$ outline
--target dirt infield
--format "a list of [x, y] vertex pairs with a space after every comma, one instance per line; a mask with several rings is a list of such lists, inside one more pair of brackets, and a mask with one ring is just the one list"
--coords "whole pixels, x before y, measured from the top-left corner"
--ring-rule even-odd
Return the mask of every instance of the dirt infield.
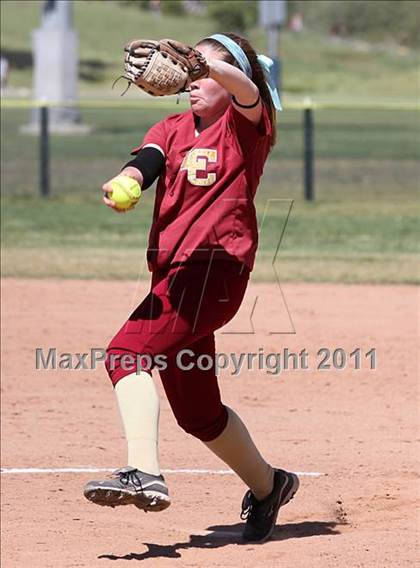
[[[275, 465], [321, 476], [302, 475], [300, 492], [282, 511], [272, 540], [262, 545], [241, 545], [240, 505], [245, 487], [234, 475], [185, 473], [179, 469], [227, 469], [199, 442], [179, 429], [162, 395], [160, 448], [162, 468], [178, 471], [166, 474], [174, 504], [165, 512], [144, 514], [133, 507], [110, 509], [97, 507], [85, 500], [80, 489], [87, 480], [101, 477], [103, 473], [2, 473], [2, 555], [4, 568], [141, 566], [196, 567], [391, 567], [415, 565], [415, 500], [419, 493], [415, 447], [417, 399], [418, 289], [405, 286], [367, 286], [288, 284], [283, 286], [291, 321], [277, 285], [251, 284], [239, 316], [222, 330], [242, 333], [217, 333], [217, 351], [229, 353], [307, 351], [308, 368], [283, 371], [278, 375], [267, 374], [265, 369], [244, 370], [237, 376], [231, 376], [232, 368], [221, 372], [220, 383], [225, 402], [237, 410], [248, 425], [264, 455]], [[105, 347], [136, 301], [147, 293], [148, 283], [7, 279], [2, 282], [2, 430], [3, 468], [115, 468], [126, 464], [122, 428], [111, 384], [100, 364], [96, 370], [35, 370], [35, 349], [55, 347], [58, 352], [84, 353], [95, 347]], [[343, 369], [318, 369], [320, 348], [343, 349], [347, 356], [360, 347], [360, 369], [355, 369], [355, 355]], [[376, 349], [376, 369], [371, 369], [372, 358], [365, 355], [372, 348]], [[334, 363], [340, 367], [343, 352], [337, 351]], [[258, 295], [253, 317], [254, 335], [249, 317]]]

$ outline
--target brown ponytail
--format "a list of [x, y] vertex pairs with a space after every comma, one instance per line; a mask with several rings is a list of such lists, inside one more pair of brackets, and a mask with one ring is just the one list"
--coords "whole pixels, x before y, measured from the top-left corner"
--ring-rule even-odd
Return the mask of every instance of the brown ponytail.
[[[245, 53], [251, 66], [252, 72], [252, 80], [259, 90], [262, 100], [269, 112], [269, 116], [272, 128], [271, 146], [274, 146], [276, 139], [276, 111], [271, 98], [266, 82], [263, 70], [257, 59], [257, 54], [249, 42], [244, 38], [233, 33], [222, 33], [237, 43]], [[208, 45], [215, 51], [220, 52], [223, 56], [223, 60], [238, 67], [236, 60], [226, 48], [216, 40], [211, 38], [206, 38], [198, 42], [197, 46], [202, 45]]]

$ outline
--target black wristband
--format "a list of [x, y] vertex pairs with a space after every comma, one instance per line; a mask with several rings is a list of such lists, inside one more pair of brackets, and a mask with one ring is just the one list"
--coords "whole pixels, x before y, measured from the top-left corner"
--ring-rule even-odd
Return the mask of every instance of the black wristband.
[[258, 97], [255, 103], [253, 103], [250, 105], [244, 105], [238, 102], [234, 95], [232, 95], [232, 99], [235, 104], [236, 105], [241, 108], [247, 109], [251, 109], [256, 107], [260, 101], [260, 94]]
[[142, 189], [146, 189], [151, 186], [156, 179], [161, 173], [165, 164], [165, 158], [162, 153], [156, 148], [150, 146], [141, 149], [136, 155], [134, 159], [124, 165], [123, 169], [127, 167], [133, 167], [139, 170], [143, 177]]

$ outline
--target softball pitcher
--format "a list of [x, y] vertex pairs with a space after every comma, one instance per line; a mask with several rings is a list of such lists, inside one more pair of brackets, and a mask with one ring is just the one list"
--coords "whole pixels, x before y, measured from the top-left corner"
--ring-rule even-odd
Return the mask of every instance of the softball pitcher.
[[[141, 145], [132, 151], [133, 159], [124, 166], [120, 174], [134, 178], [145, 191], [158, 177], [153, 217], [147, 253], [148, 267], [152, 274], [150, 292], [119, 330], [108, 346], [106, 368], [114, 386], [128, 444], [128, 465], [117, 470], [110, 479], [90, 482], [84, 488], [85, 498], [100, 505], [114, 506], [131, 504], [146, 511], [161, 511], [170, 505], [169, 491], [159, 468], [158, 449], [159, 402], [151, 372], [153, 368], [158, 370], [170, 405], [178, 423], [185, 431], [199, 439], [240, 477], [249, 489], [243, 498], [241, 516], [246, 522], [243, 537], [245, 541], [262, 542], [271, 536], [280, 507], [288, 503], [298, 489], [299, 481], [295, 474], [272, 466], [262, 457], [240, 417], [222, 402], [214, 367], [203, 369], [196, 361], [203, 354], [215, 359], [215, 331], [232, 319], [241, 305], [254, 263], [258, 238], [254, 198], [267, 157], [275, 140], [275, 109], [281, 109], [277, 93], [270, 79], [270, 58], [257, 55], [246, 39], [230, 33], [210, 36], [199, 42], [194, 49], [172, 40], [165, 40], [179, 55], [179, 59], [165, 52], [165, 45], [147, 40], [132, 42], [128, 48], [125, 62], [126, 76], [139, 87], [157, 96], [165, 78], [150, 82], [146, 68], [168, 76], [172, 71], [165, 66], [168, 60], [180, 77], [186, 71], [189, 78], [180, 90], [189, 90], [191, 110], [166, 117], [148, 131]], [[105, 205], [118, 210], [109, 195], [111, 180], [103, 185]]]

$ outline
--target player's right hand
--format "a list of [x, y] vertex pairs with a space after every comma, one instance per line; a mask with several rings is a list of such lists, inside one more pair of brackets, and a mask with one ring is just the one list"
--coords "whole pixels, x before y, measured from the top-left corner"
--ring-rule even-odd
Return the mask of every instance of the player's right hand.
[[102, 188], [103, 194], [103, 201], [107, 206], [111, 208], [118, 213], [125, 213], [130, 210], [134, 209], [135, 205], [133, 205], [130, 207], [124, 210], [117, 208], [115, 202], [111, 200], [108, 196], [108, 193], [112, 193], [112, 191], [111, 182], [119, 176], [115, 176], [103, 184]]

